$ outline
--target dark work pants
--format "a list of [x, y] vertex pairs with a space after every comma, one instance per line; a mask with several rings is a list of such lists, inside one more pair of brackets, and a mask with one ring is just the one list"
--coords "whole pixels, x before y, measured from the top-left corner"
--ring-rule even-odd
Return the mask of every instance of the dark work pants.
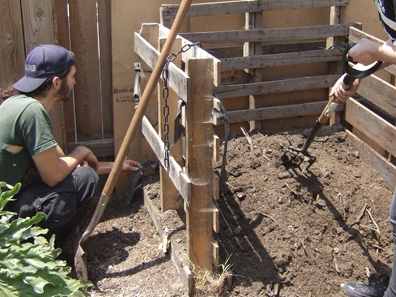
[[56, 234], [58, 240], [62, 240], [79, 225], [83, 221], [88, 219], [92, 212], [88, 206], [96, 201], [97, 196], [97, 191], [99, 178], [95, 171], [89, 167], [78, 167], [68, 176], [64, 180], [54, 187], [50, 187], [40, 180], [36, 180], [29, 186], [23, 189], [15, 198], [17, 200], [10, 204], [9, 209], [17, 213], [19, 217], [31, 217], [37, 212], [43, 212], [48, 216], [42, 226], [49, 229], [50, 234]]
[[393, 231], [392, 229], [393, 234], [394, 244], [394, 250], [393, 261], [392, 272], [388, 287], [384, 297], [396, 297], [396, 189], [393, 196], [393, 198], [390, 211], [390, 220], [392, 225]]

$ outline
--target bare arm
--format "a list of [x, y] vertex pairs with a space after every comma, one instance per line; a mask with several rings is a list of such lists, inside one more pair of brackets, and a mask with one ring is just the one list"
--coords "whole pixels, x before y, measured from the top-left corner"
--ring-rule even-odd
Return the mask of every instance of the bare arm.
[[52, 187], [62, 181], [80, 164], [84, 161], [87, 161], [91, 167], [92, 167], [96, 170], [97, 165], [97, 161], [91, 150], [85, 147], [81, 146], [74, 149], [70, 154], [66, 156], [63, 151], [59, 146], [54, 147], [39, 153], [33, 156], [33, 159], [37, 168], [42, 179], [48, 186]]

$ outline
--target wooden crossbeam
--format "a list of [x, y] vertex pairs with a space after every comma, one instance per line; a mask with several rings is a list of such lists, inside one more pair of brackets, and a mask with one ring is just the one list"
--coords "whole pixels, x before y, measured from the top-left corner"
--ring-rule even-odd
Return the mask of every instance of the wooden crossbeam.
[[339, 77], [338, 75], [323, 75], [321, 76], [312, 76], [272, 81], [254, 83], [230, 85], [225, 85], [215, 88], [215, 94], [217, 98], [228, 98], [252, 95], [263, 95], [286, 92], [299, 91], [313, 89], [327, 88], [333, 85]]
[[378, 77], [372, 74], [371, 76], [361, 80], [358, 91], [358, 94], [364, 97], [369, 101], [379, 108], [384, 112], [388, 114], [396, 119], [396, 87]]
[[364, 141], [362, 140], [351, 131], [347, 130], [349, 138], [360, 153], [361, 158], [370, 164], [376, 170], [381, 174], [388, 188], [393, 191], [396, 183], [396, 166], [389, 162], [381, 155], [372, 148]]
[[[328, 101], [317, 101], [319, 102], [314, 102], [298, 104], [281, 106], [258, 108], [251, 110], [243, 110], [231, 111], [227, 112], [230, 123], [236, 123], [245, 122], [253, 120], [264, 120], [283, 119], [287, 118], [300, 117], [315, 116], [320, 114], [326, 105]], [[223, 123], [222, 119], [214, 118], [214, 125], [220, 125]]]
[[326, 62], [330, 62], [341, 61], [343, 58], [343, 52], [338, 49], [325, 49], [321, 50], [316, 50], [295, 52], [275, 54], [257, 55], [248, 57], [244, 57], [228, 58], [221, 59], [222, 63], [222, 70], [239, 70], [249, 68], [257, 68], [278, 66], [285, 65], [290, 65], [314, 63]]
[[[292, 9], [317, 8], [335, 6], [346, 6], [349, 1], [347, 0], [314, 0], [316, 1], [308, 0], [268, 0], [254, 1], [249, 0], [245, 1], [226, 1], [206, 3], [199, 3], [193, 4], [189, 13], [189, 16], [203, 16], [229, 14], [241, 14], [247, 12], [259, 12], [280, 9]], [[163, 18], [173, 18], [175, 17], [178, 6], [177, 4], [165, 4], [161, 6]]]
[[349, 98], [346, 104], [345, 121], [360, 131], [364, 131], [364, 134], [369, 138], [373, 140], [377, 143], [384, 149], [389, 152], [393, 155], [396, 155], [396, 127], [391, 124], [369, 109], [353, 98]]
[[297, 42], [305, 40], [313, 40], [321, 38], [326, 38], [336, 36], [346, 36], [348, 33], [348, 27], [345, 25], [318, 25], [314, 26], [306, 26], [282, 28], [272, 28], [248, 30], [221, 31], [205, 32], [183, 33], [179, 34], [189, 40], [208, 43], [213, 42], [247, 42], [251, 41], [270, 42], [275, 42], [280, 44], [284, 42], [288, 43], [293, 42]]
[[[179, 98], [181, 98], [187, 102], [188, 96], [188, 92], [190, 88], [190, 79], [188, 75], [182, 70], [173, 63], [169, 63], [169, 87], [176, 92]], [[159, 58], [160, 52], [156, 49], [138, 33], [135, 33], [135, 51], [144, 62], [152, 69], [154, 68]]]
[[178, 191], [185, 201], [189, 201], [191, 194], [191, 182], [188, 176], [184, 173], [182, 168], [175, 160], [171, 155], [169, 161], [169, 168], [166, 168], [165, 163], [165, 148], [164, 144], [152, 125], [149, 120], [145, 117], [143, 117], [142, 124], [142, 132], [150, 146], [154, 152], [161, 164], [168, 174], [171, 180]]

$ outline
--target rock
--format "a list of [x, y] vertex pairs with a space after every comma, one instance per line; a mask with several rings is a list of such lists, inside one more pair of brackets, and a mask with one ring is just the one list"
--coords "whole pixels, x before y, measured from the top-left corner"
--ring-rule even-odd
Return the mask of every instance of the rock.
[[240, 193], [236, 193], [238, 194], [236, 195], [239, 201], [242, 201], [246, 199], [246, 194], [241, 192], [238, 192]]
[[286, 171], [282, 172], [278, 174], [278, 179], [285, 179], [290, 177], [290, 173]]
[[360, 152], [358, 151], [353, 151], [352, 154], [355, 158], [359, 159], [360, 157]]

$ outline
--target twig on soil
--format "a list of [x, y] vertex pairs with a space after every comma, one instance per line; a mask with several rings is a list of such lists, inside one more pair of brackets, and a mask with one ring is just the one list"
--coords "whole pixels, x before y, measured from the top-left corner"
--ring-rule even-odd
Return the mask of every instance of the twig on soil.
[[250, 146], [250, 152], [253, 156], [254, 153], [254, 150], [253, 143], [252, 139], [246, 130], [242, 127], [241, 126], [241, 130], [242, 132], [245, 136]]
[[277, 221], [271, 216], [263, 212], [259, 212], [265, 217], [266, 217], [270, 219], [275, 223], [279, 225]]
[[376, 231], [379, 237], [381, 234], [380, 229], [374, 218], [371, 213], [369, 209], [366, 209], [367, 212], [370, 218], [376, 229], [375, 231]]
[[301, 193], [298, 192], [291, 188], [289, 184], [285, 183], [285, 185], [289, 190], [291, 193], [297, 197], [301, 197]]
[[359, 215], [355, 222], [354, 222], [349, 226], [351, 227], [355, 225], [360, 224], [360, 222], [362, 219], [365, 213], [367, 208], [367, 204], [365, 204], [360, 213], [359, 214]]

